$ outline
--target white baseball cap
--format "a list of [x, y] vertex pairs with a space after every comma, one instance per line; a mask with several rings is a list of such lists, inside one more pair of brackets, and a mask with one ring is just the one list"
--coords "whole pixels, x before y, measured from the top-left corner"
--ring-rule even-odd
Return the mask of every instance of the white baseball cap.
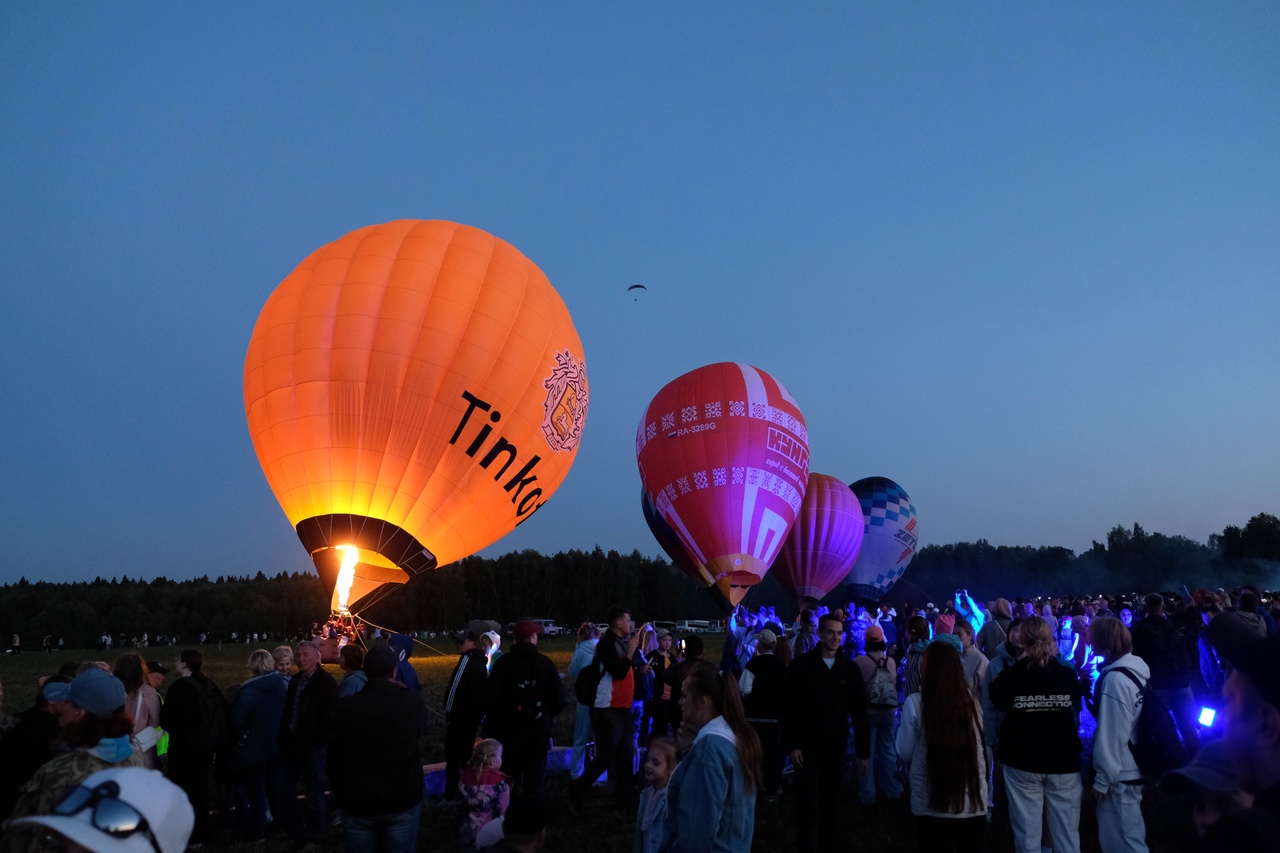
[[60, 802], [53, 814], [19, 818], [7, 822], [6, 827], [40, 826], [56, 832], [95, 853], [183, 853], [194, 826], [194, 811], [185, 793], [157, 771], [136, 767], [120, 767], [101, 771], [90, 776]]

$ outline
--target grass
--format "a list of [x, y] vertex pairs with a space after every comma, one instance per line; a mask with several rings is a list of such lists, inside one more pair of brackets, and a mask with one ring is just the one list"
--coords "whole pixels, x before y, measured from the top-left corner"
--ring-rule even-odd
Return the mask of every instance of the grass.
[[[572, 850], [588, 853], [630, 850], [634, 815], [614, 812], [605, 796], [590, 799], [581, 818], [572, 816], [562, 804], [567, 775], [553, 773], [548, 776], [548, 850]], [[858, 805], [852, 779], [846, 781], [841, 847], [899, 851], [916, 849], [917, 842], [912, 817], [904, 804]], [[429, 728], [420, 746], [423, 764], [443, 761], [444, 725], [442, 706], [447, 681], [457, 660], [447, 640], [428, 641], [433, 648], [418, 646], [411, 660], [421, 682], [430, 718]], [[9, 712], [29, 707], [34, 700], [38, 677], [54, 672], [64, 661], [101, 659], [104, 655], [92, 650], [73, 650], [54, 654], [30, 653], [0, 657], [0, 682], [4, 684], [5, 707]], [[1188, 851], [1196, 848], [1187, 810], [1151, 791], [1144, 804], [1149, 846], [1154, 851]], [[776, 803], [758, 802], [753, 850], [775, 853], [795, 849], [795, 795], [789, 792]], [[228, 644], [203, 646], [206, 673], [224, 687], [244, 681], [247, 656], [258, 645]], [[439, 802], [426, 802], [417, 849], [430, 852], [458, 850], [455, 819], [450, 809]], [[576, 643], [570, 638], [543, 638], [539, 648], [564, 672]], [[1097, 851], [1097, 832], [1092, 801], [1087, 799], [1082, 809], [1081, 838], [1083, 851]], [[989, 850], [1012, 850], [1012, 836], [1005, 821], [996, 816], [988, 840]], [[571, 745], [574, 715], [567, 709], [556, 720], [553, 736], [556, 745]], [[145, 649], [144, 657], [170, 663], [182, 646]], [[231, 842], [205, 846], [205, 851], [232, 853], [253, 848]], [[717, 635], [705, 635], [707, 660], [718, 661], [720, 642]], [[343, 850], [341, 829], [334, 827], [322, 849], [334, 851]], [[267, 850], [290, 851], [294, 846], [284, 840], [273, 840]], [[176, 678], [170, 673], [161, 688], [162, 695]], [[342, 677], [336, 665], [325, 666], [337, 679]], [[572, 703], [571, 682], [566, 680], [567, 699]], [[113, 663], [117, 651], [106, 659]]]

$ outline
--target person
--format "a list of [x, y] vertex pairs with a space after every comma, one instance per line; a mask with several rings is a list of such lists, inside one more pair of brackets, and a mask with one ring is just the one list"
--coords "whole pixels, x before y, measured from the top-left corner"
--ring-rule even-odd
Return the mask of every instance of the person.
[[394, 633], [388, 637], [387, 644], [397, 655], [396, 679], [407, 688], [412, 691], [420, 691], [421, 687], [417, 674], [410, 660], [414, 641], [412, 637], [406, 634]]
[[1207, 830], [1202, 840], [1205, 851], [1274, 849], [1276, 838], [1280, 836], [1280, 636], [1256, 639], [1230, 635], [1231, 623], [1225, 623], [1220, 631], [1214, 631], [1220, 620], [1216, 619], [1209, 624], [1210, 639], [1232, 669], [1224, 687], [1226, 722], [1224, 738], [1242, 788], [1255, 798], [1249, 809], [1222, 817]]
[[272, 656], [275, 662], [276, 671], [285, 679], [286, 683], [291, 679], [292, 675], [294, 659], [294, 655], [292, 647], [288, 645], [279, 645], [272, 652]]
[[541, 798], [554, 720], [565, 705], [564, 690], [555, 664], [537, 649], [539, 638], [546, 630], [541, 625], [527, 618], [515, 623], [513, 631], [515, 642], [509, 653], [501, 655], [494, 664], [487, 681], [486, 707], [488, 712], [484, 725], [484, 736], [498, 739], [503, 745], [509, 774], [516, 792]]
[[689, 634], [681, 640], [678, 649], [682, 659], [665, 672], [663, 678], [664, 685], [670, 687], [670, 703], [668, 707], [669, 725], [672, 732], [677, 731], [682, 721], [680, 703], [683, 680], [688, 668], [702, 661], [702, 656], [704, 648], [702, 638], [694, 634]]
[[674, 638], [668, 629], [658, 629], [657, 634], [657, 648], [648, 654], [646, 659], [653, 681], [652, 695], [645, 705], [641, 734], [642, 745], [647, 746], [650, 738], [667, 736], [669, 732], [669, 712], [672, 689], [670, 684], [664, 681], [665, 674], [679, 659], [672, 650]]
[[666, 826], [660, 848], [665, 853], [735, 853], [752, 849], [756, 795], [762, 781], [762, 758], [760, 742], [745, 718], [735, 678], [721, 674], [708, 662], [691, 665], [685, 677], [682, 692], [682, 739], [690, 744], [668, 783]]
[[1182, 740], [1188, 754], [1194, 754], [1200, 747], [1191, 681], [1192, 665], [1186, 631], [1166, 614], [1163, 596], [1153, 592], [1144, 598], [1147, 614], [1132, 630], [1133, 652], [1146, 662], [1151, 672], [1151, 689], [1172, 711]]
[[902, 708], [902, 722], [896, 737], [897, 753], [910, 769], [911, 811], [916, 817], [920, 853], [937, 850], [953, 850], [959, 853], [976, 853], [983, 849], [988, 801], [986, 763], [980, 710], [968, 687], [960, 656], [950, 644], [936, 639], [927, 645], [922, 661], [922, 692], [908, 696]]
[[986, 619], [982, 610], [974, 599], [969, 595], [968, 589], [957, 589], [953, 603], [957, 620], [964, 619], [978, 632], [983, 627]]
[[606, 769], [614, 786], [615, 803], [624, 811], [630, 809], [634, 785], [632, 704], [634, 692], [633, 659], [642, 634], [633, 630], [629, 610], [620, 606], [612, 606], [607, 613], [609, 629], [597, 645], [593, 664], [602, 670], [591, 715], [592, 725], [596, 738], [596, 755], [586, 766], [582, 776], [570, 783], [567, 793], [570, 807], [574, 809], [580, 807], [586, 791]]
[[277, 734], [282, 719], [288, 684], [277, 670], [271, 653], [264, 649], [258, 649], [250, 654], [247, 663], [248, 679], [241, 684], [230, 711], [230, 723], [233, 745], [230, 764], [232, 774], [235, 779], [240, 829], [247, 841], [257, 841], [264, 838], [272, 799], [276, 799], [275, 810], [282, 812], [282, 807], [275, 795], [274, 785], [269, 785], [269, 768], [279, 753]]
[[504, 653], [501, 648], [501, 636], [495, 631], [490, 630], [481, 634], [480, 645], [481, 650], [485, 653], [487, 662], [487, 669], [492, 673], [493, 666], [496, 662]]
[[1128, 670], [1144, 685], [1151, 676], [1145, 661], [1133, 654], [1131, 633], [1118, 618], [1099, 617], [1089, 626], [1092, 643], [1104, 661], [1096, 686], [1092, 711], [1097, 722], [1092, 751], [1094, 775], [1092, 794], [1096, 801], [1100, 845], [1104, 853], [1115, 851], [1146, 851], [1145, 826], [1141, 808], [1143, 778], [1129, 745], [1135, 739], [1142, 698], [1140, 687], [1118, 669]]
[[883, 629], [878, 625], [871, 625], [866, 631], [864, 638], [864, 653], [854, 658], [868, 695], [868, 721], [873, 773], [869, 772], [859, 781], [859, 801], [865, 805], [874, 804], [878, 790], [889, 800], [897, 800], [902, 794], [902, 786], [897, 773], [898, 757], [895, 744], [895, 729], [897, 724], [898, 702], [896, 683], [896, 663], [887, 655]]
[[[42, 689], [37, 692], [35, 702], [31, 708], [19, 714], [17, 721], [0, 739], [0, 820], [8, 817], [18, 799], [21, 788], [54, 753], [54, 744], [60, 733], [58, 705], [47, 699]], [[43, 680], [42, 688], [52, 683], [70, 683], [70, 676], [55, 675]]]
[[1021, 622], [1020, 637], [1024, 647], [1021, 657], [1011, 666], [1003, 669], [990, 685], [988, 694], [994, 706], [1004, 714], [998, 742], [998, 756], [1002, 762], [1017, 853], [1039, 853], [1042, 837], [1042, 815], [1047, 815], [1055, 853], [1078, 853], [1082, 787], [1079, 769], [1082, 747], [1078, 732], [1078, 718], [1083, 692], [1073, 670], [1059, 661], [1053, 624], [1034, 615]]
[[[585, 768], [586, 748], [591, 739], [590, 705], [578, 703], [575, 698], [576, 709], [573, 742], [569, 768], [571, 780], [581, 776]], [[585, 668], [592, 663], [599, 634], [598, 628], [592, 622], [583, 622], [577, 632], [578, 643], [572, 655], [568, 668], [568, 675], [575, 680]]]
[[458, 792], [458, 779], [472, 752], [478, 730], [485, 714], [487, 669], [484, 653], [477, 646], [479, 634], [468, 628], [459, 632], [453, 637], [455, 649], [459, 654], [459, 659], [450, 677], [443, 705], [446, 719], [445, 748], [446, 775], [444, 796], [447, 801], [457, 800]]
[[1159, 784], [1161, 792], [1177, 805], [1188, 802], [1192, 821], [1197, 837], [1202, 838], [1211, 826], [1224, 816], [1249, 809], [1254, 801], [1253, 795], [1243, 789], [1236, 775], [1228, 746], [1221, 739], [1206, 742], [1200, 751], [1188, 764], [1164, 774]]
[[825, 848], [835, 845], [840, 824], [846, 746], [851, 726], [854, 732], [859, 779], [866, 777], [870, 752], [867, 693], [860, 671], [845, 655], [842, 648], [843, 622], [833, 614], [825, 614], [819, 621], [819, 646], [794, 660], [789, 670], [787, 703], [784, 710], [783, 741], [796, 771], [799, 794], [798, 823], [798, 848], [811, 852], [820, 844]]
[[958, 619], [955, 624], [953, 634], [960, 639], [962, 648], [961, 659], [965, 675], [965, 680], [975, 701], [981, 706], [983, 689], [986, 674], [990, 661], [975, 645], [975, 633], [973, 625], [965, 619]]
[[327, 771], [346, 837], [347, 849], [356, 853], [411, 853], [415, 849], [424, 788], [419, 742], [426, 730], [426, 709], [419, 691], [410, 690], [395, 679], [399, 656], [388, 646], [374, 646], [363, 659], [367, 682], [363, 690], [336, 701], [335, 728], [344, 734], [333, 739], [327, 753]]
[[657, 736], [651, 739], [643, 766], [643, 772], [646, 785], [641, 793], [634, 834], [632, 853], [657, 853], [664, 837], [667, 809], [668, 784], [677, 762], [675, 741], [669, 737]]
[[489, 822], [505, 813], [510, 800], [510, 778], [501, 772], [503, 760], [503, 745], [495, 739], [485, 738], [476, 743], [472, 754], [459, 779], [459, 794], [463, 810], [459, 833], [460, 842], [464, 851], [474, 850], [477, 833]]
[[[876, 622], [881, 628], [884, 634], [887, 649], [892, 653], [898, 642], [898, 634], [897, 611], [888, 600], [879, 602]], [[798, 649], [795, 656], [799, 656]]]
[[781, 793], [782, 773], [784, 759], [781, 738], [781, 721], [786, 694], [787, 667], [775, 653], [778, 643], [778, 636], [768, 628], [761, 630], [757, 638], [757, 652], [748, 663], [738, 683], [747, 720], [761, 742], [763, 758], [763, 793], [771, 802]]
[[134, 718], [133, 734], [137, 744], [144, 754], [148, 767], [154, 768], [158, 766], [157, 749], [159, 738], [160, 698], [147, 679], [146, 662], [136, 653], [126, 653], [117, 658], [112, 672], [126, 685], [126, 703]]
[[493, 824], [501, 822], [500, 832], [496, 834], [499, 840], [488, 846], [480, 847], [481, 853], [535, 853], [543, 849], [546, 838], [546, 808], [542, 801], [530, 798], [513, 797], [504, 815], [488, 824], [481, 830], [481, 834], [485, 834]]
[[797, 657], [808, 652], [817, 646], [818, 642], [817, 636], [818, 618], [816, 612], [810, 608], [806, 608], [801, 611], [797, 622], [798, 628], [793, 641], [793, 654]]
[[6, 830], [37, 830], [41, 833], [53, 833], [64, 845], [42, 842], [41, 850], [70, 850], [104, 853], [181, 853], [186, 849], [194, 824], [194, 812], [184, 793], [157, 771], [134, 766], [103, 769], [88, 776], [48, 812], [7, 822]]
[[194, 810], [195, 820], [193, 835], [197, 843], [203, 843], [209, 837], [209, 772], [216, 750], [225, 734], [226, 712], [224, 699], [217, 685], [203, 673], [203, 653], [194, 649], [186, 649], [180, 653], [173, 667], [180, 677], [169, 689], [160, 714], [161, 725], [170, 734], [167, 776], [186, 793]]
[[[308, 640], [298, 643], [295, 653], [298, 671], [288, 684], [278, 735], [282, 776], [280, 781], [285, 813], [279, 816], [294, 841], [320, 842], [327, 824], [324, 778], [326, 751], [334, 732], [338, 686], [335, 680], [321, 665], [321, 650], [316, 642]], [[301, 779], [305, 794], [305, 817], [299, 808], [294, 792]]]
[[1007, 799], [1005, 790], [1003, 765], [1000, 761], [998, 746], [1000, 730], [1005, 716], [991, 701], [990, 686], [998, 675], [1006, 668], [1013, 665], [1022, 654], [1021, 639], [1022, 617], [1011, 621], [1008, 627], [1005, 641], [999, 645], [996, 658], [989, 661], [983, 685], [981, 697], [984, 725], [984, 734], [988, 756], [990, 794], [989, 803], [1002, 809], [1007, 807]]
[[346, 674], [338, 687], [338, 697], [342, 698], [353, 695], [361, 691], [368, 682], [368, 676], [364, 669], [365, 652], [362, 648], [354, 644], [349, 644], [342, 647], [339, 654], [339, 666]]

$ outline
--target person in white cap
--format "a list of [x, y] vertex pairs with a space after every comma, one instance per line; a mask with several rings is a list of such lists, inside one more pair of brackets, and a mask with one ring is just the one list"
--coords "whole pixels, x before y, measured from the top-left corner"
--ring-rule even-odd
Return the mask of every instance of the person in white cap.
[[183, 853], [194, 826], [194, 812], [184, 792], [158, 772], [140, 767], [121, 767], [101, 771], [90, 776], [78, 787], [74, 788], [47, 814], [14, 819], [5, 823], [6, 830], [26, 829], [40, 832], [38, 849], [44, 851], [87, 851], [101, 853]]

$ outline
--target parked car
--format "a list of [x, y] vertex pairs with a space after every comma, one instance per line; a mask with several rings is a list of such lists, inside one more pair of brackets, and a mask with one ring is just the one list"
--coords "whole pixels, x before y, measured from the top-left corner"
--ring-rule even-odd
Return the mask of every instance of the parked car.
[[[565, 632], [553, 619], [534, 617], [521, 617], [517, 621], [521, 621], [526, 619], [542, 626], [545, 636], [557, 636]], [[511, 626], [514, 627], [514, 622]]]

